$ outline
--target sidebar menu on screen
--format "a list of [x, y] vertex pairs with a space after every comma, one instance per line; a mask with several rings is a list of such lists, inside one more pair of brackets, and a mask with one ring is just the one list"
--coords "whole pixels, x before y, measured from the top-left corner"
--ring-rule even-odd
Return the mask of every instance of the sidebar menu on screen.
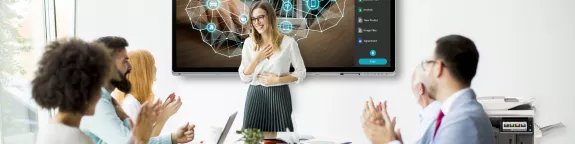
[[394, 32], [392, 28], [393, 18], [392, 13], [393, 15], [393, 0], [355, 0], [355, 29], [356, 47], [355, 45], [356, 53], [356, 66], [374, 66], [376, 67], [389, 66], [388, 61], [391, 57], [391, 49], [393, 48], [391, 34]]

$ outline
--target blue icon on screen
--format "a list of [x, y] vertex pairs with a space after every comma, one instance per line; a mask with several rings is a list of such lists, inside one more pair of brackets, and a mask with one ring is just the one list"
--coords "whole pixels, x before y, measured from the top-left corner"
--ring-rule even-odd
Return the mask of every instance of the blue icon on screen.
[[308, 0], [308, 6], [310, 10], [315, 10], [319, 8], [319, 0]]
[[219, 8], [220, 4], [219, 0], [208, 0], [207, 3], [207, 8], [211, 10], [217, 10]]
[[371, 50], [370, 53], [371, 56], [375, 56], [376, 55], [376, 51], [375, 50]]
[[363, 39], [362, 38], [358, 38], [358, 42], [359, 44], [363, 43]]
[[292, 5], [291, 3], [286, 1], [286, 2], [283, 3], [283, 5], [282, 9], [286, 12], [287, 12], [291, 11], [293, 6]]
[[282, 22], [281, 22], [279, 26], [280, 32], [284, 33], [285, 34], [286, 34], [291, 32], [293, 28], [291, 23], [288, 21], [284, 21]]
[[239, 20], [241, 24], [247, 24], [248, 22], [248, 20], [249, 18], [247, 14], [241, 14], [239, 18]]
[[214, 32], [216, 29], [216, 25], [215, 24], [210, 22], [210, 24], [209, 22], [206, 26], [207, 31], [210, 32]]

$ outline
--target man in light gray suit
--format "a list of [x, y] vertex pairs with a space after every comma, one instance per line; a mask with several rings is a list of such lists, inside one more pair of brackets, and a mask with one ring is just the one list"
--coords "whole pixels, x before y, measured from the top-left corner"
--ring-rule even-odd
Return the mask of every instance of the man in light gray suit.
[[[421, 63], [422, 70], [425, 75], [424, 83], [426, 89], [431, 97], [439, 101], [442, 105], [434, 125], [426, 131], [422, 139], [430, 140], [425, 143], [449, 144], [495, 144], [495, 138], [491, 127], [491, 123], [481, 104], [477, 101], [474, 91], [470, 88], [471, 82], [476, 73], [479, 58], [479, 54], [473, 41], [461, 35], [449, 35], [441, 38], [436, 41], [436, 48], [433, 56]], [[364, 112], [363, 123], [364, 131], [373, 144], [386, 144], [390, 143], [397, 144], [402, 143], [399, 131], [394, 132], [395, 126], [395, 118], [390, 119], [386, 108], [386, 102], [377, 108], [371, 104], [367, 104], [368, 106]]]

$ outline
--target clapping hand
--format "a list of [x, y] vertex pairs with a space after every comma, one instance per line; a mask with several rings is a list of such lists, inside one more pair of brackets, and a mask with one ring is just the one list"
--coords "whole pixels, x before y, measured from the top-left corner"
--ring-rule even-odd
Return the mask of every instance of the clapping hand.
[[387, 105], [385, 101], [383, 104], [374, 105], [372, 98], [367, 102], [363, 112], [362, 119], [363, 126], [364, 132], [370, 141], [374, 144], [386, 144], [394, 140], [401, 140], [401, 136], [400, 131], [394, 131], [396, 121], [395, 117], [391, 120], [387, 112]]
[[362, 116], [362, 120], [371, 122], [375, 124], [383, 126], [384, 124], [384, 119], [382, 113], [382, 103], [380, 102], [376, 105], [374, 105], [373, 99], [370, 97], [369, 101], [366, 101], [365, 104], [364, 111]]
[[166, 120], [168, 119], [172, 116], [178, 111], [182, 104], [181, 98], [179, 97], [176, 98], [176, 97], [175, 93], [171, 93], [166, 100], [162, 106], [163, 110], [163, 112], [160, 118], [164, 119], [162, 120]]
[[164, 102], [164, 103], [163, 107], [164, 106], [168, 105], [166, 104], [169, 103], [175, 100], [175, 95], [176, 97], [175, 93], [171, 93], [166, 99]]
[[158, 117], [161, 113], [161, 109], [162, 102], [158, 100], [158, 101], [153, 104], [148, 103], [144, 103], [141, 107], [139, 111], [138, 116], [139, 118], [137, 119], [135, 124], [130, 121], [130, 125], [132, 126], [133, 139], [136, 144], [147, 144], [150, 138], [153, 128], [154, 122], [155, 124], [158, 119]]
[[195, 125], [191, 124], [190, 125], [189, 122], [185, 125], [179, 128], [176, 132], [172, 134], [172, 141], [174, 141], [176, 143], [186, 143], [192, 141], [194, 138], [195, 132], [194, 134]]

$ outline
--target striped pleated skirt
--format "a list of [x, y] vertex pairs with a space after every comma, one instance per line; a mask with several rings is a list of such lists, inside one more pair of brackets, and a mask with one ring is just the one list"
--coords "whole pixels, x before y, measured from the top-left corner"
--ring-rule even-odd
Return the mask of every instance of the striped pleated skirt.
[[251, 128], [255, 128], [259, 129], [263, 132], [285, 132], [288, 128], [291, 132], [294, 130], [291, 117], [292, 112], [292, 108], [291, 95], [288, 85], [274, 86], [270, 87], [266, 87], [258, 85], [251, 85], [249, 87], [245, 104], [245, 108], [243, 122], [243, 128], [246, 129]]

